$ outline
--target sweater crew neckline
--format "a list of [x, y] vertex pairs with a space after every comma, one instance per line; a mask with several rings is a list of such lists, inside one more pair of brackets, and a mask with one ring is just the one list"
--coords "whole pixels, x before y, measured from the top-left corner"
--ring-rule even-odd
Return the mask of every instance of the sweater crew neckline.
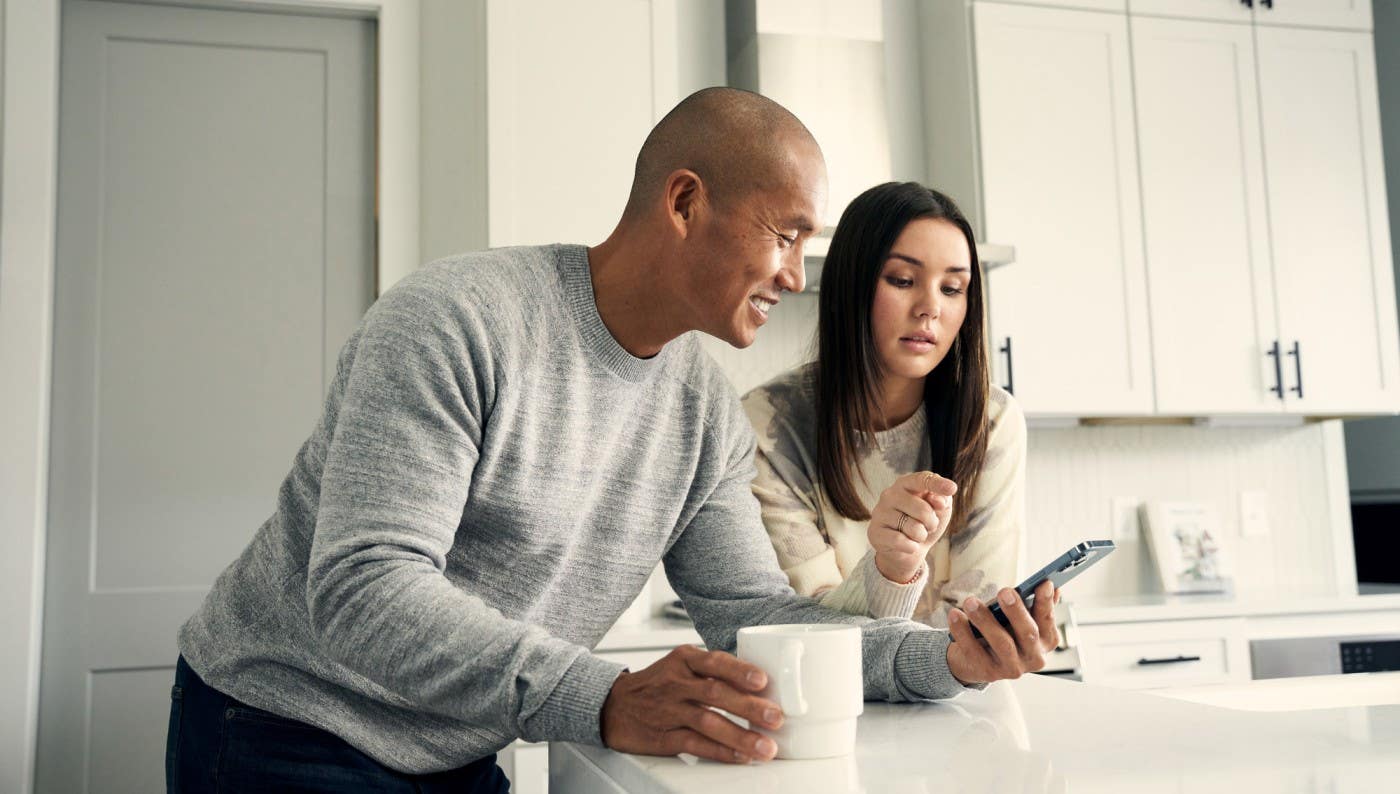
[[608, 371], [629, 382], [641, 382], [660, 370], [668, 354], [669, 344], [656, 355], [645, 359], [636, 357], [623, 348], [609, 330], [599, 314], [592, 282], [586, 246], [571, 244], [558, 246], [557, 251], [565, 300], [584, 346]]
[[916, 439], [920, 441], [927, 433], [927, 424], [924, 404], [920, 404], [914, 413], [908, 418], [899, 424], [885, 430], [872, 433], [878, 449], [886, 449], [896, 447]]

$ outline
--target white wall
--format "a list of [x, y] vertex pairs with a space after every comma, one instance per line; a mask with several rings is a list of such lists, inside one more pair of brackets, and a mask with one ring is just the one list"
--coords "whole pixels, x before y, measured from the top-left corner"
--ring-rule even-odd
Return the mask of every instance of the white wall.
[[421, 158], [420, 238], [421, 258], [425, 262], [458, 253], [487, 247], [486, 0], [421, 0], [420, 23]]
[[0, 715], [0, 792], [27, 792], [31, 784], [37, 711], [46, 497], [50, 327], [51, 323], [56, 144], [57, 59], [59, 27], [58, 0], [5, 0], [3, 4], [3, 152], [0, 156], [0, 374], [0, 511], [0, 535], [4, 550], [0, 562]]

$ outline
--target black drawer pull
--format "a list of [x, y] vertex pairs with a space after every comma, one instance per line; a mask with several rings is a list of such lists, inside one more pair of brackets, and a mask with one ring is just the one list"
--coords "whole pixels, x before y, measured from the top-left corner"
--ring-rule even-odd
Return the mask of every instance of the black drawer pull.
[[1138, 660], [1137, 665], [1154, 665], [1201, 661], [1200, 655], [1188, 656], [1179, 655], [1171, 658], [1162, 658], [1154, 659], [1142, 658]]

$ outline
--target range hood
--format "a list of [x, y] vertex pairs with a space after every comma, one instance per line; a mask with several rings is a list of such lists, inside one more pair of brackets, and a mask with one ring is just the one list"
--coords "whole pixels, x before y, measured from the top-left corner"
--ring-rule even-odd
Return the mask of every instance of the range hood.
[[[818, 293], [823, 266], [831, 238], [822, 234], [809, 240], [804, 249], [804, 260], [806, 279], [805, 293]], [[1000, 267], [1011, 264], [1015, 261], [1016, 252], [1014, 246], [979, 242], [977, 246], [979, 262], [982, 266], [984, 274]]]

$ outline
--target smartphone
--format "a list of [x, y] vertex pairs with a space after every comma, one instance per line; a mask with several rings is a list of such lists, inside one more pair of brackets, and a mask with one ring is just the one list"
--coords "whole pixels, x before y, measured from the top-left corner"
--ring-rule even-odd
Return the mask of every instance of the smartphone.
[[[1058, 588], [1112, 552], [1116, 547], [1112, 540], [1090, 540], [1078, 544], [1041, 569], [1024, 580], [1016, 589], [1028, 609], [1034, 605], [1034, 591], [1042, 582], [1049, 580]], [[999, 600], [989, 604], [989, 610], [1001, 626], [1009, 628], [1009, 620], [1002, 610]], [[979, 639], [982, 635], [976, 626], [972, 626], [973, 635]]]

